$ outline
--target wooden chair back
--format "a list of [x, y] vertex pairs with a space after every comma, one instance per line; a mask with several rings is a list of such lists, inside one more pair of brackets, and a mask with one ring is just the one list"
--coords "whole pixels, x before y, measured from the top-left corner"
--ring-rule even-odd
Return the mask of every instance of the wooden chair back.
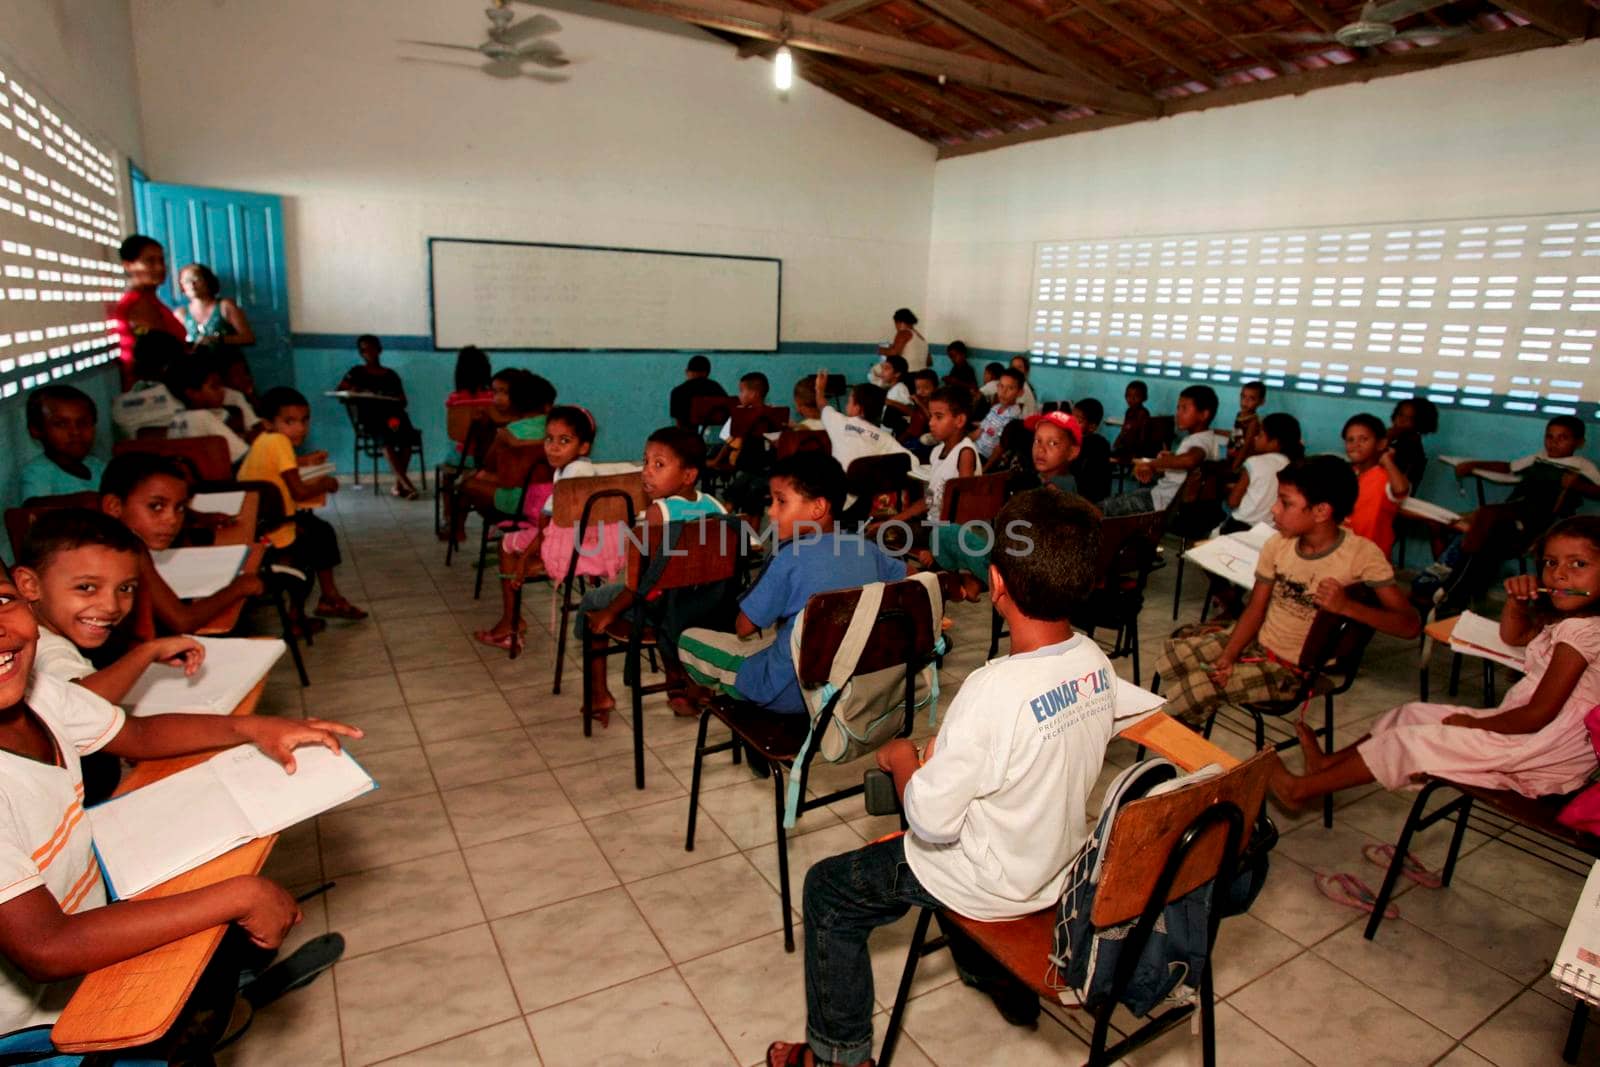
[[493, 452], [493, 472], [500, 485], [505, 487], [522, 486], [553, 480], [553, 471], [546, 461], [543, 441], [508, 444], [503, 437]]
[[1143, 580], [1153, 567], [1165, 527], [1164, 516], [1161, 512], [1148, 512], [1101, 519], [1099, 571], [1103, 582], [1109, 582], [1121, 577], [1136, 575], [1140, 577], [1139, 588], [1143, 587]]
[[762, 405], [751, 407], [734, 407], [729, 417], [731, 421], [730, 438], [741, 438], [753, 433], [764, 433], [780, 431], [790, 422], [789, 407]]
[[552, 525], [575, 528], [583, 521], [586, 505], [588, 509], [587, 521], [589, 525], [614, 522], [632, 523], [647, 505], [642, 483], [642, 474], [636, 473], [570, 478], [555, 482], [552, 500]]
[[941, 520], [947, 523], [992, 522], [1005, 503], [1008, 475], [1002, 473], [951, 478], [944, 484]]
[[[857, 664], [857, 673], [864, 674], [901, 666], [909, 662], [919, 667], [933, 659], [940, 621], [932, 616], [926, 591], [920, 583], [910, 579], [886, 584], [878, 620], [868, 638], [866, 648]], [[801, 685], [810, 689], [827, 682], [833, 661], [856, 609], [862, 590], [855, 588], [815, 594], [807, 603], [796, 670]], [[913, 623], [910, 633], [902, 620], [908, 615]]]
[[[1316, 675], [1336, 675], [1345, 680], [1353, 679], [1365, 650], [1375, 633], [1373, 628], [1343, 615], [1324, 610], [1317, 610], [1302, 647], [1299, 667], [1305, 678], [1304, 687], [1308, 688]], [[1358, 602], [1368, 606], [1378, 605], [1377, 597], [1365, 583], [1358, 582], [1345, 587], [1346, 594]]]
[[696, 397], [691, 400], [690, 409], [690, 421], [692, 426], [699, 428], [718, 426], [730, 419], [737, 404], [737, 397]]
[[1177, 498], [1182, 505], [1217, 502], [1223, 498], [1225, 480], [1232, 467], [1227, 460], [1205, 460], [1197, 467], [1188, 472]]
[[7, 509], [4, 516], [4, 523], [12, 548], [13, 562], [20, 556], [22, 544], [34, 521], [41, 515], [49, 511], [70, 508], [99, 509], [99, 493], [91, 491], [47, 497], [35, 498], [28, 504]]
[[189, 467], [199, 482], [229, 482], [235, 479], [225, 439], [218, 435], [184, 438], [151, 438], [141, 437], [117, 442], [113, 448], [113, 455], [132, 453], [153, 453], [179, 459]]
[[1176, 432], [1175, 416], [1163, 415], [1149, 418], [1142, 442], [1149, 454], [1171, 446], [1174, 440]]
[[817, 451], [831, 456], [831, 441], [826, 431], [802, 429], [785, 429], [781, 433], [776, 444], [776, 455], [778, 459], [783, 459], [798, 452], [807, 451]]
[[[1102, 878], [1094, 897], [1091, 920], [1096, 927], [1110, 927], [1138, 918], [1147, 906], [1169, 856], [1191, 824], [1212, 806], [1232, 803], [1244, 816], [1245, 839], [1240, 842], [1241, 850], [1262, 808], [1269, 776], [1277, 761], [1270, 748], [1219, 776], [1161, 795], [1128, 802], [1118, 813], [1104, 850]], [[1225, 826], [1210, 827], [1182, 865], [1166, 897], [1170, 902], [1215, 879], [1224, 859]]]
[[903, 488], [910, 470], [911, 460], [909, 453], [900, 452], [893, 454], [863, 457], [852, 462], [846, 473], [848, 492], [857, 497], [869, 497], [876, 494], [897, 491]]
[[648, 562], [663, 550], [669, 531], [679, 528], [677, 539], [671, 546], [667, 564], [650, 587], [649, 594], [733, 580], [736, 574], [743, 547], [743, 531], [735, 517], [717, 515], [667, 524], [651, 524], [638, 528], [636, 536], [628, 538], [626, 581], [629, 588], [637, 589]]

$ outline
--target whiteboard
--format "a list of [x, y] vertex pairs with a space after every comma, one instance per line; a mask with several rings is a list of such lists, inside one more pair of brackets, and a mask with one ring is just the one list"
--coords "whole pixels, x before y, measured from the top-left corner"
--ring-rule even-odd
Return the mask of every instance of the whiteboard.
[[441, 350], [473, 345], [488, 349], [777, 350], [782, 261], [769, 258], [547, 244], [431, 238], [429, 242], [434, 345]]

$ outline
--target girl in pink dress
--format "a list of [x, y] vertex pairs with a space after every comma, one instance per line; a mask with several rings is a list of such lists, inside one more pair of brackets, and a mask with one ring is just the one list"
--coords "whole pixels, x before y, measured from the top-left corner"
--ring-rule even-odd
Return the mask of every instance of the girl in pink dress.
[[1280, 766], [1271, 780], [1272, 792], [1291, 807], [1335, 791], [1376, 781], [1391, 790], [1404, 788], [1424, 774], [1488, 788], [1514, 790], [1529, 797], [1572, 792], [1581, 786], [1597, 766], [1596, 752], [1585, 725], [1585, 716], [1600, 703], [1600, 516], [1584, 515], [1559, 522], [1545, 534], [1535, 553], [1538, 575], [1519, 575], [1504, 581], [1508, 599], [1500, 621], [1500, 637], [1511, 646], [1526, 646], [1524, 677], [1509, 689], [1498, 708], [1482, 709], [1416, 702], [1405, 704], [1378, 718], [1369, 736], [1332, 755], [1323, 753], [1313, 733], [1302, 723], [1298, 730], [1308, 772], [1298, 777]]

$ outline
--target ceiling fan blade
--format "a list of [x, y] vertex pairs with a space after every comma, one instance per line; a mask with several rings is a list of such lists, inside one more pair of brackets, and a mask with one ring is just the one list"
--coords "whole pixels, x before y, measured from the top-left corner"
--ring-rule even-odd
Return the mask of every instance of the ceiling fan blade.
[[541, 71], [528, 71], [523, 74], [525, 78], [549, 84], [560, 84], [570, 80], [570, 74], [552, 74]]
[[1446, 5], [1454, 0], [1388, 0], [1388, 2], [1375, 3], [1364, 9], [1362, 16], [1365, 20], [1394, 23], [1413, 15]]
[[400, 61], [414, 64], [427, 65], [464, 70], [471, 70], [475, 71], [479, 69], [479, 64], [454, 62], [440, 59], [434, 59], [411, 56], [400, 56]]
[[472, 52], [476, 53], [480, 50], [475, 46], [469, 46], [449, 43], [408, 39], [399, 39], [399, 43], [454, 50]]
[[1439, 40], [1458, 38], [1474, 34], [1476, 31], [1469, 27], [1459, 26], [1452, 27], [1420, 27], [1399, 32], [1394, 39], [1402, 41]]
[[1336, 38], [1329, 34], [1312, 31], [1268, 31], [1264, 32], [1233, 35], [1234, 40], [1267, 40], [1286, 43], [1314, 44], [1319, 43], [1336, 43]]
[[570, 61], [562, 54], [561, 47], [554, 42], [546, 41], [540, 41], [518, 50], [516, 57], [548, 67], [558, 67], [567, 65]]
[[515, 58], [509, 58], [501, 60], [495, 60], [481, 65], [478, 69], [492, 77], [503, 79], [519, 78], [523, 73], [521, 61]]
[[537, 14], [512, 25], [503, 32], [502, 38], [512, 44], [531, 38], [549, 35], [560, 30], [562, 25], [555, 19], [545, 14]]

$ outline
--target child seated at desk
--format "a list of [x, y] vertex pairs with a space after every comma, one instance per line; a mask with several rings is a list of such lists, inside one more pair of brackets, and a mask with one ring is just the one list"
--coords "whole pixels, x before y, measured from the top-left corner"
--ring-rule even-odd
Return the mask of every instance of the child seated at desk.
[[945, 387], [935, 392], [930, 402], [929, 433], [935, 440], [929, 460], [927, 485], [922, 497], [896, 514], [888, 521], [934, 523], [943, 522], [943, 501], [945, 485], [952, 478], [970, 477], [979, 472], [980, 464], [977, 448], [968, 435], [967, 421], [970, 407], [970, 394], [958, 387]]
[[[262, 966], [302, 915], [286, 890], [261, 877], [241, 876], [172, 896], [108, 904], [83, 806], [82, 758], [95, 752], [133, 760], [160, 759], [251, 743], [293, 772], [295, 748], [322, 744], [337, 752], [342, 737], [360, 738], [361, 730], [338, 723], [264, 716], [162, 715], [134, 718], [82, 686], [33, 669], [39, 629], [9, 571], [0, 564], [0, 801], [10, 817], [0, 822], [0, 976], [0, 1033], [53, 1022], [73, 990], [68, 981], [223, 923], [231, 929], [197, 986], [183, 1017], [195, 1020], [203, 1009], [218, 1021], [198, 1034], [183, 1020], [156, 1047], [132, 1058], [205, 1063], [238, 994], [260, 1007], [271, 999], [263, 991], [284, 985], [276, 968], [260, 975], [255, 987], [239, 984], [243, 965]], [[319, 944], [317, 968], [331, 966], [338, 954]], [[302, 969], [294, 977], [305, 982], [318, 971]], [[188, 1034], [194, 1047], [170, 1047]]]
[[[725, 514], [727, 509], [720, 501], [696, 487], [706, 460], [704, 442], [694, 431], [669, 426], [651, 433], [644, 448], [642, 483], [649, 506], [638, 521], [657, 526], [712, 515]], [[614, 582], [585, 593], [576, 615], [574, 633], [585, 650], [631, 608], [639, 593], [622, 582]], [[685, 676], [675, 654], [675, 642], [661, 641], [663, 668], [670, 686], [669, 701], [676, 715], [698, 716], [699, 711], [685, 693]], [[604, 727], [609, 725], [609, 715], [616, 705], [607, 683], [605, 658], [589, 661], [591, 703], [587, 713]], [[659, 600], [649, 600], [645, 609], [646, 621], [658, 626], [680, 590], [673, 590]]]
[[[1007, 366], [1018, 374], [1019, 384], [1016, 401], [1021, 408], [1021, 417], [1028, 417], [1039, 412], [1040, 405], [1028, 379], [1031, 368], [1026, 356], [1019, 355], [1011, 357]], [[992, 402], [997, 401], [997, 396], [1005, 368], [1001, 368], [995, 379], [984, 384], [980, 391], [983, 396]], [[1000, 367], [998, 363], [989, 366]]]
[[[324, 503], [326, 494], [339, 491], [339, 482], [331, 473], [303, 479], [300, 468], [327, 461], [325, 451], [297, 457], [296, 452], [307, 440], [312, 415], [305, 396], [285, 386], [271, 389], [261, 400], [261, 412], [269, 428], [255, 440], [240, 470], [241, 479], [269, 482], [277, 487], [288, 520], [267, 534], [274, 562], [279, 559], [307, 576], [314, 576], [320, 591], [316, 616], [354, 620], [366, 619], [367, 613], [350, 602], [337, 588], [333, 570], [343, 562], [333, 527], [310, 510]], [[321, 619], [310, 619], [304, 614], [303, 594], [291, 598], [291, 619], [296, 626], [313, 633], [325, 627]]]
[[[827, 403], [826, 389], [828, 373], [825, 369], [819, 371], [814, 380], [814, 393], [822, 424], [829, 437], [831, 453], [848, 477], [851, 466], [856, 460], [873, 456], [897, 454], [907, 451], [895, 440], [894, 435], [880, 425], [884, 406], [884, 390], [869, 383], [860, 383], [851, 387], [843, 414]], [[845, 511], [837, 518], [846, 525], [858, 524], [870, 513], [871, 501], [858, 501], [847, 495]]]
[[1072, 464], [1071, 472], [1076, 482], [1079, 495], [1090, 502], [1098, 504], [1110, 495], [1112, 473], [1111, 444], [1098, 432], [1104, 416], [1103, 405], [1096, 398], [1085, 398], [1072, 406], [1072, 414], [1081, 430], [1082, 441], [1078, 457]]
[[[1103, 651], [1068, 622], [1097, 583], [1099, 523], [1092, 510], [1057, 493], [1036, 489], [1010, 500], [995, 521], [1001, 536], [988, 573], [993, 605], [1010, 627], [1012, 653], [972, 672], [953, 701], [936, 737], [920, 755], [909, 739], [894, 739], [878, 750], [878, 765], [893, 776], [909, 831], [814, 864], [806, 875], [803, 899], [807, 1020], [804, 1040], [770, 1045], [766, 1063], [783, 1067], [870, 1063], [875, 1007], [869, 940], [873, 930], [897, 921], [913, 907], [943, 908], [974, 919], [998, 922], [1055, 905], [1063, 890], [1068, 865], [1086, 837], [1088, 802], [1113, 733], [1116, 677]], [[958, 967], [994, 997], [1008, 1018], [1039, 1010], [1037, 998], [963, 940], [952, 939]]]
[[825, 427], [821, 415], [814, 379], [809, 375], [800, 378], [795, 382], [792, 392], [792, 405], [797, 419], [791, 423], [791, 428], [800, 430], [823, 431]]
[[[734, 419], [731, 412], [718, 432], [719, 449], [709, 462], [710, 469], [722, 471], [732, 470], [742, 454], [746, 443], [742, 438], [736, 439], [733, 434]], [[752, 409], [765, 406], [770, 388], [768, 377], [763, 372], [750, 372], [740, 376], [736, 409]]]
[[209, 356], [188, 355], [175, 362], [169, 369], [167, 377], [168, 389], [181, 405], [171, 419], [168, 436], [176, 438], [193, 438], [215, 436], [222, 438], [227, 447], [229, 463], [236, 468], [249, 450], [249, 444], [228, 425], [221, 411], [225, 401], [221, 372]]
[[1393, 450], [1395, 460], [1415, 491], [1421, 484], [1426, 471], [1427, 457], [1422, 438], [1437, 432], [1439, 427], [1439, 414], [1437, 406], [1426, 397], [1417, 396], [1398, 401], [1393, 407], [1388, 434], [1389, 447]]
[[30, 390], [26, 403], [26, 423], [29, 436], [39, 443], [44, 451], [23, 465], [21, 473], [21, 498], [25, 500], [97, 490], [106, 465], [91, 454], [94, 446], [98, 413], [93, 400], [79, 389], [66, 384], [49, 384]]
[[684, 381], [673, 387], [669, 395], [669, 416], [675, 425], [685, 429], [693, 428], [692, 411], [694, 400], [701, 398], [721, 398], [727, 395], [721, 384], [710, 378], [711, 364], [706, 355], [695, 355], [690, 358], [685, 368]]
[[1189, 474], [1204, 462], [1217, 460], [1227, 439], [1210, 427], [1218, 408], [1218, 396], [1210, 386], [1192, 385], [1181, 391], [1175, 415], [1175, 426], [1185, 434], [1172, 452], [1164, 451], [1145, 462], [1136, 462], [1134, 476], [1144, 487], [1106, 499], [1103, 508], [1107, 517], [1167, 510], [1177, 498]]
[[[1325, 454], [1290, 465], [1278, 473], [1278, 496], [1271, 515], [1278, 531], [1261, 549], [1249, 602], [1230, 633], [1214, 623], [1182, 627], [1168, 640], [1157, 666], [1171, 714], [1193, 725], [1203, 724], [1223, 704], [1288, 699], [1300, 686], [1299, 663], [1304, 643], [1318, 610], [1332, 611], [1394, 636], [1410, 639], [1420, 631], [1420, 619], [1396, 586], [1392, 566], [1372, 542], [1341, 527], [1357, 497], [1356, 477], [1348, 462]], [[1380, 604], [1376, 608], [1352, 599], [1345, 587], [1359, 581], [1374, 591]]]
[[1144, 381], [1134, 380], [1125, 387], [1124, 398], [1127, 405], [1122, 427], [1112, 447], [1114, 457], [1125, 460], [1139, 457], [1144, 454], [1149, 446], [1150, 415], [1146, 406], [1148, 402], [1148, 386]]
[[1326, 753], [1303, 722], [1298, 729], [1306, 773], [1296, 776], [1279, 765], [1269, 783], [1275, 796], [1292, 807], [1326, 794], [1375, 781], [1391, 790], [1404, 789], [1425, 774], [1494, 790], [1512, 790], [1529, 797], [1572, 792], [1589, 780], [1596, 768], [1596, 750], [1585, 721], [1600, 701], [1600, 515], [1569, 517], [1548, 530], [1535, 550], [1537, 573], [1504, 579], [1507, 598], [1500, 622], [1500, 638], [1509, 645], [1526, 648], [1525, 672], [1493, 710], [1416, 702], [1404, 704], [1377, 718], [1366, 738], [1336, 753]]
[[184, 527], [191, 491], [187, 470], [180, 460], [154, 453], [131, 452], [112, 458], [101, 483], [100, 509], [122, 523], [142, 541], [146, 551], [141, 552], [134, 620], [139, 626], [174, 634], [193, 633], [240, 602], [263, 593], [262, 580], [254, 574], [241, 574], [216, 593], [191, 601], [180, 600], [156, 569], [150, 553], [169, 549]]
[[495, 457], [500, 450], [525, 446], [542, 440], [545, 434], [547, 413], [556, 401], [556, 390], [545, 378], [519, 368], [506, 368], [496, 373], [492, 380], [495, 412], [506, 422], [496, 433], [485, 459], [483, 468], [474, 471], [461, 480], [451, 498], [446, 536], [461, 540], [467, 512], [472, 507], [489, 508], [506, 515], [515, 515], [523, 490], [523, 485], [503, 484], [495, 470]]
[[1395, 539], [1394, 523], [1401, 503], [1410, 492], [1411, 484], [1397, 464], [1386, 438], [1387, 428], [1375, 415], [1363, 413], [1351, 417], [1344, 426], [1343, 437], [1346, 453], [1358, 478], [1358, 498], [1346, 524], [1353, 532], [1374, 542], [1388, 558]]
[[166, 429], [181, 405], [164, 382], [170, 367], [187, 356], [187, 350], [182, 341], [165, 332], [152, 332], [139, 337], [133, 347], [131, 381], [126, 390], [112, 401], [111, 422], [122, 437], [135, 437], [145, 430]]
[[1239, 397], [1239, 407], [1227, 445], [1230, 464], [1237, 470], [1251, 453], [1253, 444], [1261, 419], [1259, 412], [1267, 397], [1267, 385], [1260, 381], [1251, 381], [1241, 387]]
[[684, 630], [678, 641], [679, 658], [695, 689], [690, 689], [689, 699], [700, 705], [714, 690], [780, 713], [798, 714], [806, 711], [791, 655], [791, 639], [795, 619], [813, 594], [905, 578], [905, 566], [859, 535], [837, 531], [835, 517], [842, 508], [845, 494], [844, 472], [835, 459], [816, 452], [799, 452], [776, 463], [770, 476], [771, 505], [768, 510], [777, 541], [770, 563], [742, 601], [733, 634], [698, 627]]
[[179, 635], [142, 642], [98, 671], [85, 653], [103, 647], [134, 607], [144, 543], [128, 527], [102, 512], [68, 507], [44, 513], [30, 526], [13, 571], [17, 587], [31, 606], [40, 629], [33, 670], [79, 684], [112, 704], [120, 704], [148, 667], [161, 662], [192, 676], [204, 660], [204, 648], [191, 636]]
[[[569, 529], [557, 552], [545, 552], [546, 532], [553, 512], [554, 486], [565, 478], [593, 476], [595, 469], [588, 457], [598, 432], [592, 415], [584, 408], [569, 405], [553, 407], [546, 419], [545, 458], [555, 474], [547, 492], [528, 493], [521, 522], [502, 536], [499, 547], [502, 615], [492, 628], [475, 632], [474, 639], [495, 648], [510, 649], [515, 645], [520, 649], [526, 631], [526, 622], [516, 617], [516, 590], [531, 577], [546, 575], [553, 583], [565, 579], [572, 546], [572, 533]], [[584, 569], [579, 573], [603, 574], [607, 579], [615, 575], [622, 562], [615, 551], [610, 554], [616, 565], [610, 568]]]
[[1232, 515], [1222, 528], [1223, 533], [1242, 531], [1256, 524], [1269, 521], [1278, 497], [1278, 473], [1291, 463], [1304, 458], [1301, 426], [1293, 416], [1282, 413], [1272, 413], [1260, 420], [1247, 456], [1230, 491], [1227, 503]]
[[[1575, 512], [1584, 498], [1600, 497], [1600, 468], [1579, 453], [1585, 442], [1585, 424], [1578, 417], [1561, 415], [1547, 421], [1542, 450], [1513, 461], [1463, 460], [1454, 466], [1458, 479], [1480, 471], [1523, 475], [1503, 503], [1480, 506], [1455, 525], [1460, 532], [1444, 548], [1437, 559], [1413, 583], [1412, 600], [1425, 609], [1442, 590], [1455, 602], [1498, 580], [1500, 564], [1521, 554], [1537, 531]], [[1474, 570], [1483, 577], [1473, 580]]]
[[356, 342], [362, 363], [348, 370], [337, 386], [337, 390], [364, 393], [393, 398], [392, 401], [358, 399], [354, 401], [356, 418], [364, 433], [381, 442], [385, 457], [394, 475], [393, 497], [415, 500], [419, 494], [408, 473], [411, 454], [418, 440], [418, 435], [409, 418], [403, 381], [395, 371], [381, 365], [382, 343], [375, 335], [363, 334]]
[[975, 443], [986, 473], [991, 472], [993, 464], [998, 462], [1000, 436], [1007, 424], [1023, 417], [1023, 409], [1019, 399], [1026, 382], [1021, 372], [1009, 367], [1001, 370], [996, 380], [991, 407], [976, 426], [974, 434]]

